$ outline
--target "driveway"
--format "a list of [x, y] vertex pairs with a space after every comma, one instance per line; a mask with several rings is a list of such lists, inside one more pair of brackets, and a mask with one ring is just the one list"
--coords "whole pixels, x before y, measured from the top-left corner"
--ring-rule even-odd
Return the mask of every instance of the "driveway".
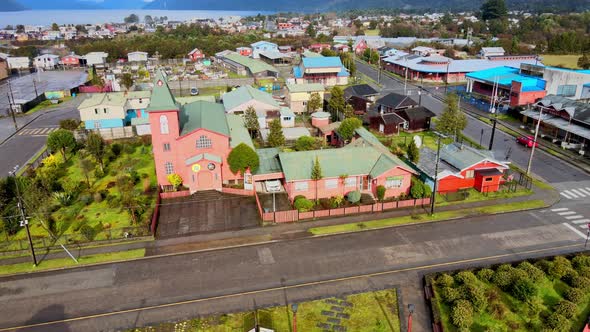
[[163, 200], [160, 210], [157, 233], [157, 238], [168, 238], [203, 233], [243, 229], [259, 226], [260, 222], [254, 197], [249, 197], [225, 194], [214, 191], [203, 191], [187, 197]]

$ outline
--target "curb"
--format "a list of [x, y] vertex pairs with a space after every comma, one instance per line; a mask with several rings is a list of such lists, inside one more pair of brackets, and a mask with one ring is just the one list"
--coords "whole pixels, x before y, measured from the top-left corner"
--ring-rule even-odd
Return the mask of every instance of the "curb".
[[47, 113], [41, 113], [43, 114], [39, 114], [29, 121], [27, 122], [17, 130], [6, 138], [0, 142], [0, 146], [1, 146], [6, 142], [12, 138], [25, 128], [30, 124], [36, 120], [40, 117], [46, 114]]

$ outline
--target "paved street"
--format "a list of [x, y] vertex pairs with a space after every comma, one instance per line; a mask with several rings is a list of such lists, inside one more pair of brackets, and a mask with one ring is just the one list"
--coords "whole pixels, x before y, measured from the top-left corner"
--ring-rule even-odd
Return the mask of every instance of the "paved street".
[[[212, 313], [250, 309], [254, 306], [276, 305], [347, 292], [397, 286], [402, 290], [404, 304], [413, 303], [417, 305], [414, 325], [417, 332], [430, 330], [420, 286], [420, 276], [427, 271], [452, 269], [456, 267], [582, 250], [584, 242], [583, 233], [576, 229], [561, 209], [570, 208], [571, 202], [566, 201], [549, 209], [536, 211], [474, 218], [309, 239], [296, 240], [237, 248], [169, 256], [58, 272], [41, 273], [29, 276], [0, 278], [0, 301], [12, 304], [3, 308], [0, 327], [7, 328], [92, 315], [67, 322], [20, 329], [19, 331], [100, 331], [139, 326], [161, 321], [172, 321]], [[590, 217], [589, 199], [571, 206], [579, 216]]]
[[0, 146], [0, 177], [4, 177], [12, 170], [15, 165], [23, 165], [38, 151], [45, 145], [49, 133], [59, 128], [59, 121], [70, 118], [80, 119], [77, 109], [77, 105], [82, 101], [81, 96], [77, 98], [66, 103], [57, 108], [17, 117], [19, 132], [15, 134], [15, 128], [11, 117], [0, 118], [0, 142], [4, 141]]
[[[581, 170], [549, 154], [537, 149], [533, 161], [532, 172], [549, 182], [556, 183], [570, 181], [577, 181], [590, 180], [590, 176]], [[516, 143], [514, 137], [496, 129], [493, 150], [497, 158], [502, 159], [508, 159], [523, 169], [526, 169], [530, 153], [530, 149]], [[488, 146], [491, 134], [492, 127], [468, 115], [468, 124], [463, 133], [477, 142], [482, 141], [482, 145]], [[390, 92], [404, 94], [404, 84], [386, 75], [381, 74], [381, 83], [383, 86], [383, 94]], [[422, 105], [428, 108], [436, 114], [441, 114], [445, 107], [444, 103], [430, 95], [422, 94]], [[361, 62], [356, 61], [357, 70], [362, 73], [377, 81], [377, 70]], [[418, 101], [419, 99], [417, 86], [408, 83], [406, 89], [409, 90], [409, 94], [414, 100]], [[483, 129], [483, 138], [481, 133]]]

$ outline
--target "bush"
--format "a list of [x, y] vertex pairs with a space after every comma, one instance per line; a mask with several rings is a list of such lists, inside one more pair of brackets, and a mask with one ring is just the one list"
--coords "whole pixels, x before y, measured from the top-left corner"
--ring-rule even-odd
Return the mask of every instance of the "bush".
[[536, 285], [532, 281], [525, 279], [520, 279], [515, 281], [511, 288], [511, 294], [517, 299], [524, 301], [531, 299], [537, 295], [538, 290]]
[[569, 287], [564, 293], [564, 298], [567, 300], [577, 304], [580, 304], [584, 298], [585, 298], [586, 294], [583, 290], [576, 288]]
[[339, 195], [340, 196], [335, 196], [330, 198], [328, 203], [331, 209], [332, 208], [337, 208], [341, 206], [344, 201], [344, 197]]
[[473, 308], [471, 304], [466, 300], [457, 300], [452, 307], [451, 317], [454, 325], [460, 328], [468, 328], [472, 325], [473, 321]]
[[347, 199], [350, 203], [355, 204], [359, 202], [361, 198], [361, 193], [358, 191], [352, 191], [347, 194]]
[[300, 212], [307, 212], [313, 209], [314, 205], [314, 203], [306, 198], [300, 198], [294, 202], [294, 207]]
[[470, 284], [466, 284], [466, 291], [468, 300], [471, 302], [476, 311], [481, 312], [486, 307], [487, 303], [487, 299], [485, 291], [483, 287], [476, 283], [472, 283]]
[[412, 198], [416, 199], [424, 197], [425, 192], [424, 187], [425, 185], [419, 180], [415, 178], [411, 178], [411, 185], [410, 194]]
[[454, 278], [448, 274], [446, 273], [442, 273], [444, 274], [439, 275], [437, 279], [436, 280], [436, 284], [441, 287], [452, 287], [454, 284]]
[[549, 271], [553, 264], [550, 261], [546, 260], [542, 260], [535, 263], [534, 266], [538, 268], [547, 274], [549, 273]]
[[460, 299], [465, 299], [465, 294], [460, 290], [456, 288], [448, 287], [444, 287], [442, 288], [441, 289], [441, 294], [440, 294], [442, 298], [446, 303], [451, 304]]
[[96, 167], [94, 171], [94, 175], [97, 180], [100, 179], [102, 179], [105, 175], [105, 173], [100, 167]]
[[488, 268], [484, 268], [477, 272], [477, 274], [478, 278], [483, 281], [489, 282], [492, 278], [494, 274], [494, 271]]
[[134, 153], [135, 151], [135, 146], [131, 145], [133, 144], [124, 143], [123, 146], [122, 150], [124, 153], [129, 155]]
[[81, 202], [85, 205], [89, 205], [93, 200], [93, 197], [91, 195], [87, 194], [82, 194], [81, 196], [80, 194], [79, 201]]
[[454, 276], [454, 280], [459, 284], [468, 284], [477, 283], [477, 277], [470, 271], [461, 271]]
[[302, 199], [307, 199], [307, 197], [303, 195], [297, 195], [296, 197], [295, 195], [293, 202], [297, 201], [299, 199], [304, 198]]
[[584, 266], [583, 267], [579, 267], [577, 270], [580, 276], [588, 278], [590, 278], [590, 267]]
[[524, 261], [517, 266], [517, 268], [525, 272], [528, 276], [533, 282], [537, 282], [541, 281], [545, 277], [545, 273], [540, 269], [536, 267], [532, 264], [526, 261]]
[[94, 192], [93, 198], [94, 202], [98, 203], [102, 202], [103, 198], [104, 198], [102, 194], [100, 192], [96, 192], [95, 194]]
[[377, 198], [379, 201], [383, 201], [385, 197], [386, 189], [383, 185], [378, 185], [376, 189], [376, 194]]
[[493, 284], [500, 288], [504, 290], [508, 289], [512, 282], [512, 277], [510, 272], [506, 271], [496, 271], [493, 276], [491, 280]]
[[576, 255], [571, 261], [575, 269], [578, 270], [583, 267], [590, 267], [590, 256], [582, 255]]
[[571, 286], [575, 288], [578, 288], [584, 291], [588, 291], [590, 288], [590, 279], [585, 277], [578, 276], [573, 278]]
[[81, 122], [75, 119], [64, 119], [59, 122], [60, 129], [73, 130], [77, 129], [80, 123]]
[[79, 231], [88, 241], [92, 241], [96, 235], [94, 229], [88, 225], [84, 224], [86, 225], [81, 226]]
[[577, 312], [577, 308], [576, 304], [566, 300], [562, 300], [555, 306], [554, 311], [554, 312], [564, 316], [564, 317], [569, 319], [574, 317], [575, 316]]
[[571, 263], [565, 258], [561, 256], [556, 256], [553, 260], [552, 265], [549, 269], [549, 276], [554, 279], [560, 279], [566, 274], [568, 270], [572, 268]]
[[506, 305], [501, 302], [495, 302], [490, 305], [490, 309], [489, 310], [492, 316], [497, 319], [500, 320], [504, 319], [506, 317], [504, 317], [507, 311], [507, 309]]
[[578, 277], [578, 273], [573, 269], [568, 269], [564, 276], [560, 279], [569, 285], [572, 286], [573, 282], [574, 282], [574, 278]]
[[115, 143], [110, 146], [110, 149], [112, 153], [115, 157], [115, 158], [119, 156], [122, 150], [122, 146], [120, 144], [116, 143]]
[[554, 329], [554, 331], [565, 331], [569, 330], [569, 326], [570, 324], [568, 319], [562, 315], [555, 312], [548, 316], [545, 322], [547, 327], [551, 329]]

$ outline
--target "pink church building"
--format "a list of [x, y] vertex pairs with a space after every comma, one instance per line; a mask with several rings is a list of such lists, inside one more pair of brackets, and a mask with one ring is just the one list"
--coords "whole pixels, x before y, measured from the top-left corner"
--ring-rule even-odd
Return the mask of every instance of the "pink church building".
[[222, 104], [204, 101], [198, 101], [182, 105], [176, 102], [168, 86], [166, 79], [162, 73], [158, 71], [149, 107], [147, 108], [152, 136], [152, 141], [158, 184], [165, 187], [170, 185], [167, 175], [178, 174], [183, 180], [183, 184], [192, 192], [199, 190], [221, 190], [223, 183], [243, 178], [240, 174], [235, 174], [230, 171], [227, 161], [228, 155], [232, 148], [243, 142], [253, 148], [249, 134], [243, 125], [243, 119], [237, 115], [226, 114]]

